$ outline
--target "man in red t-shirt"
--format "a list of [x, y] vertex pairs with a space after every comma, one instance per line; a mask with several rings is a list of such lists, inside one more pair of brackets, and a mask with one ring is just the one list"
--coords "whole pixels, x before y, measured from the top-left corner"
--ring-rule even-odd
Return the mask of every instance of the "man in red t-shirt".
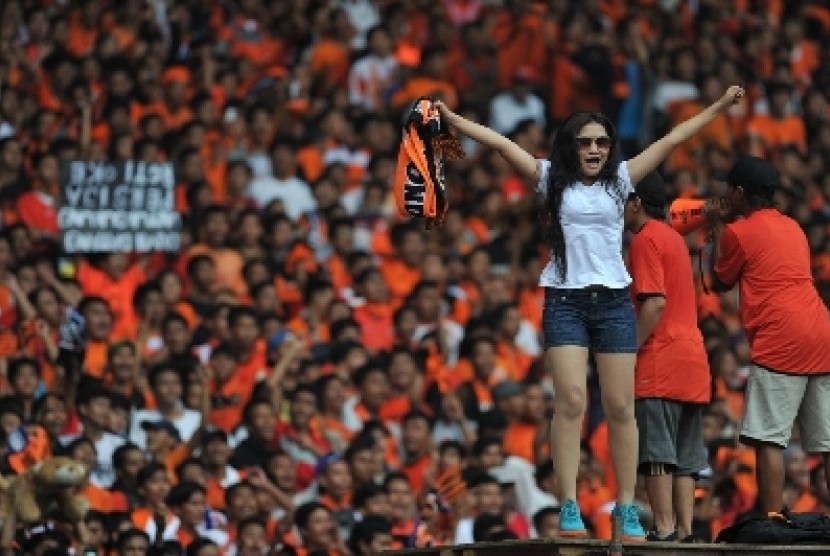
[[650, 540], [692, 540], [695, 476], [707, 467], [707, 454], [702, 434], [702, 411], [711, 394], [710, 373], [702, 336], [697, 326], [697, 316], [692, 267], [684, 238], [664, 222], [666, 207], [665, 183], [656, 172], [651, 172], [639, 184], [626, 202], [624, 216], [626, 228], [635, 234], [629, 249], [629, 270], [632, 277], [632, 293], [636, 307], [639, 348], [635, 373], [635, 411], [639, 433], [639, 472], [645, 476], [645, 484], [654, 514], [654, 528], [646, 537]]
[[[762, 510], [771, 513], [780, 512], [783, 506], [784, 467], [782, 450], [788, 446], [793, 425], [798, 421], [804, 450], [823, 456], [826, 478], [830, 477], [830, 316], [813, 283], [807, 238], [798, 223], [776, 210], [774, 195], [780, 186], [776, 170], [763, 159], [742, 156], [733, 166], [726, 177], [729, 188], [727, 195], [731, 215], [711, 209], [707, 214], [713, 228], [714, 272], [718, 289], [729, 289], [738, 283], [740, 290], [741, 316], [751, 348], [752, 366], [747, 386], [745, 414], [741, 431], [741, 441], [754, 447], [757, 459], [757, 484]], [[727, 224], [722, 223], [730, 216], [739, 218]]]

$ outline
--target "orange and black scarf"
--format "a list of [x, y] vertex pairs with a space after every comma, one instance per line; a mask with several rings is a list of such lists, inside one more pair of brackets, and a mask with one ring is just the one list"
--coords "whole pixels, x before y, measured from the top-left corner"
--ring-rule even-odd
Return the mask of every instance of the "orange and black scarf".
[[405, 122], [402, 141], [400, 146], [394, 184], [397, 207], [400, 215], [427, 219], [427, 228], [432, 228], [436, 224], [441, 224], [448, 208], [448, 202], [443, 163], [445, 159], [462, 158], [464, 154], [458, 139], [450, 132], [434, 102], [426, 98], [420, 98], [413, 106]]

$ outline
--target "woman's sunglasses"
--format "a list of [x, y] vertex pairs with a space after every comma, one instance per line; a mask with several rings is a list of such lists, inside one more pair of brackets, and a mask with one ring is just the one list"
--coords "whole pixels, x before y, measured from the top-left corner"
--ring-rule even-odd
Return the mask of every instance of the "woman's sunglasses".
[[611, 144], [611, 138], [607, 136], [601, 136], [599, 137], [576, 137], [576, 142], [579, 148], [588, 148], [595, 143], [598, 148], [602, 149], [606, 149], [610, 148]]

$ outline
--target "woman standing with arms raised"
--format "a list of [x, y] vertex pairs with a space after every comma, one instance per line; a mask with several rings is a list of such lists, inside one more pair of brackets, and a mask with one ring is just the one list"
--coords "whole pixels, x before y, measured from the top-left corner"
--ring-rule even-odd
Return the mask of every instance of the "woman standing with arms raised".
[[635, 184], [662, 162], [676, 146], [687, 140], [745, 94], [741, 87], [732, 86], [717, 102], [678, 126], [633, 159], [620, 162], [616, 133], [611, 122], [600, 113], [577, 113], [568, 118], [557, 132], [550, 160], [538, 159], [495, 131], [457, 115], [439, 101], [438, 105], [446, 122], [471, 139], [499, 152], [511, 166], [544, 196], [547, 235], [551, 248], [551, 260], [541, 274], [540, 285], [545, 288], [544, 327], [547, 367], [553, 374], [555, 389], [555, 416], [552, 423], [552, 451], [562, 502], [560, 534], [564, 536], [588, 535], [576, 500], [581, 431], [586, 402], [586, 380], [589, 349], [594, 352], [602, 393], [603, 408], [608, 421], [610, 448], [618, 485], [615, 515], [621, 522], [623, 539], [644, 539], [645, 534], [633, 501], [637, 470], [638, 436], [634, 415], [634, 373], [638, 343], [636, 319], [628, 290], [631, 281], [622, 258], [623, 207]]

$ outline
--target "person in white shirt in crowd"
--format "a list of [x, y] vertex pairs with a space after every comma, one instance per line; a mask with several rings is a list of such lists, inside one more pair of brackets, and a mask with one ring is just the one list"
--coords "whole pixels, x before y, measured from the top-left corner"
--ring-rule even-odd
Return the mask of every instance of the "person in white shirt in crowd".
[[308, 184], [297, 176], [297, 165], [296, 148], [291, 142], [283, 139], [276, 139], [271, 147], [272, 177], [258, 177], [251, 182], [246, 196], [255, 201], [259, 208], [264, 208], [276, 200], [281, 201], [289, 218], [295, 220], [300, 216], [315, 209], [316, 203]]
[[125, 443], [125, 439], [109, 432], [109, 428], [112, 408], [110, 392], [96, 381], [86, 384], [79, 388], [76, 402], [83, 427], [82, 435], [91, 440], [94, 444], [97, 457], [97, 465], [90, 475], [90, 482], [100, 488], [108, 489], [115, 481], [115, 471], [112, 461], [112, 457], [116, 449]]
[[391, 85], [398, 63], [393, 51], [393, 44], [388, 30], [382, 26], [377, 26], [368, 31], [368, 40], [369, 52], [352, 65], [349, 76], [349, 99], [351, 104], [359, 106], [368, 111], [373, 112], [384, 105], [384, 97]]
[[201, 421], [200, 412], [185, 407], [182, 401], [183, 391], [182, 381], [178, 371], [173, 367], [165, 364], [161, 364], [150, 369], [148, 373], [148, 382], [156, 402], [156, 408], [133, 411], [129, 439], [145, 451], [147, 447], [146, 433], [141, 424], [146, 421], [153, 422], [165, 420], [171, 422], [179, 432], [182, 441], [187, 443], [199, 428]]
[[537, 95], [532, 92], [532, 87], [538, 77], [535, 69], [530, 66], [518, 66], [514, 73], [511, 88], [496, 95], [490, 103], [490, 127], [494, 130], [503, 135], [511, 134], [520, 122], [527, 119], [533, 119], [540, 127], [544, 128], [546, 124], [545, 107], [544, 103]]

